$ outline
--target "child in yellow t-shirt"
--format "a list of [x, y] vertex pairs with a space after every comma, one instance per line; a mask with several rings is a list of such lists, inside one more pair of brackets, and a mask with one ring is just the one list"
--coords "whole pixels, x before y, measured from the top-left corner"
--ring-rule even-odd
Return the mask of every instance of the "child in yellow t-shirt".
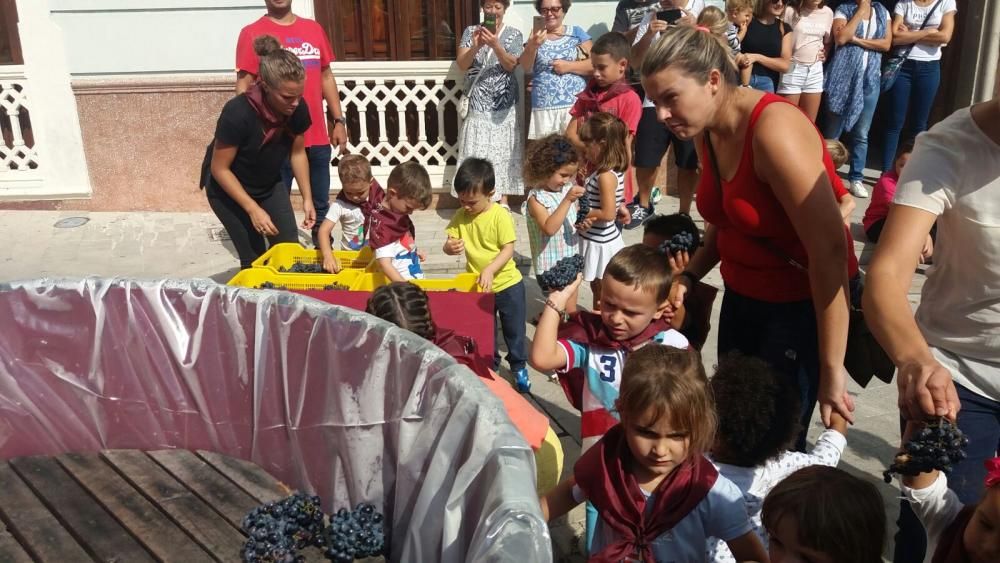
[[[492, 202], [495, 185], [494, 169], [489, 160], [470, 158], [462, 162], [454, 181], [454, 187], [461, 205], [446, 229], [448, 238], [442, 250], [449, 255], [466, 254], [468, 272], [479, 275], [478, 282], [483, 290], [495, 294], [494, 302], [495, 314], [499, 316], [501, 329], [508, 349], [507, 360], [519, 392], [526, 392], [531, 388], [527, 372], [526, 321], [526, 293], [521, 273], [517, 269], [513, 259], [516, 236], [513, 219], [508, 210]], [[499, 345], [495, 345], [493, 368], [497, 372], [500, 364]]]

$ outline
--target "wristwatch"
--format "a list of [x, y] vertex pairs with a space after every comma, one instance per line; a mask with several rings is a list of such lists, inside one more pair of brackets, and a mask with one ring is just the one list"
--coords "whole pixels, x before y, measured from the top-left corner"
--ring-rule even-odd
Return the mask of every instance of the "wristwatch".
[[347, 119], [342, 116], [338, 117], [331, 117], [331, 121], [335, 124], [342, 124], [346, 126], [346, 120]]

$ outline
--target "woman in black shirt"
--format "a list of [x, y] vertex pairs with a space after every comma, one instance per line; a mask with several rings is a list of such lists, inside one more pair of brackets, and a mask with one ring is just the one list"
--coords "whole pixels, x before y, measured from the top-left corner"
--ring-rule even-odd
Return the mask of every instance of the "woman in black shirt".
[[280, 174], [282, 163], [290, 156], [292, 169], [303, 199], [303, 228], [310, 229], [315, 222], [315, 211], [312, 203], [309, 170], [303, 135], [311, 123], [308, 109], [302, 98], [305, 71], [297, 55], [283, 49], [275, 37], [261, 36], [254, 41], [254, 48], [260, 59], [259, 81], [226, 104], [218, 120], [211, 160], [211, 180], [206, 187], [210, 206], [223, 224], [238, 253], [242, 268], [249, 268], [254, 260], [264, 253], [268, 244], [298, 241], [298, 234], [289, 194]]
[[774, 93], [779, 82], [780, 74], [789, 70], [794, 39], [790, 28], [779, 19], [784, 12], [785, 5], [783, 0], [758, 0], [753, 17], [750, 21], [745, 35], [741, 43], [741, 54], [737, 58], [738, 65], [742, 68], [752, 68], [749, 84], [743, 84], [759, 90]]

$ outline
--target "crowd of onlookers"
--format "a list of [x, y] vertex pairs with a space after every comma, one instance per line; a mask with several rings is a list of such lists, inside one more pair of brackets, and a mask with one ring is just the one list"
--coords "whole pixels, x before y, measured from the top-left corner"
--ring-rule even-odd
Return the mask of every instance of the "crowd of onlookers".
[[[903, 477], [895, 561], [1000, 561], [1000, 260], [1000, 98], [957, 111], [912, 142], [898, 140], [904, 120], [922, 132], [938, 81], [940, 52], [954, 28], [955, 0], [902, 0], [890, 11], [866, 0], [830, 9], [813, 0], [786, 7], [781, 0], [730, 0], [725, 11], [690, 2], [620, 2], [613, 31], [592, 40], [582, 29], [562, 24], [571, 0], [535, 0], [538, 17], [527, 35], [503, 23], [508, 0], [482, 0], [483, 22], [463, 30], [457, 63], [465, 72], [459, 164], [451, 186], [460, 206], [447, 227], [442, 254], [463, 255], [481, 290], [494, 293], [497, 334], [506, 343], [506, 363], [518, 392], [531, 392], [529, 365], [557, 380], [580, 415], [583, 453], [569, 478], [542, 494], [541, 509], [551, 519], [586, 501], [588, 551], [599, 561], [880, 561], [887, 529], [882, 501], [872, 483], [836, 469], [855, 410], [844, 366], [858, 311], [897, 370], [901, 437], [909, 437], [928, 421], [949, 418], [970, 438], [966, 459], [950, 470]], [[329, 202], [329, 147], [344, 148], [346, 133], [326, 38], [316, 23], [293, 15], [289, 0], [266, 0], [268, 14], [243, 30], [237, 50], [239, 93], [223, 109], [202, 170], [207, 195], [247, 268], [269, 244], [298, 239], [287, 186], [293, 175], [303, 195], [304, 227], [312, 229], [327, 272], [340, 271], [331, 235], [339, 224], [343, 248], [371, 247], [379, 270], [391, 284], [377, 290], [369, 310], [436, 343], [486, 381], [510, 411], [520, 403], [497, 385], [501, 353], [487, 366], [470, 359], [476, 343], [436, 331], [422, 292], [407, 281], [421, 278], [425, 252], [410, 216], [431, 203], [430, 175], [419, 163], [402, 162], [381, 187], [364, 156], [343, 154], [337, 167], [343, 189]], [[859, 196], [872, 114], [880, 98], [887, 105], [881, 176], [862, 224], [878, 247], [865, 273], [860, 270], [847, 220]], [[508, 196], [523, 196], [534, 276], [546, 300], [529, 343], [525, 277], [512, 260], [517, 236]], [[670, 146], [678, 167], [679, 214], [654, 215], [656, 171]], [[702, 279], [718, 265], [725, 285], [715, 334], [720, 363], [713, 371], [700, 362], [717, 291]], [[518, 110], [517, 66], [529, 73], [532, 99], [527, 144]], [[916, 265], [932, 261], [915, 316], [907, 298]], [[826, 430], [809, 450], [805, 433], [817, 409]], [[621, 229], [643, 227], [642, 244], [625, 246]], [[577, 302], [584, 281], [594, 294], [588, 310]], [[302, 38], [325, 43], [303, 57]], [[694, 204], [705, 222], [702, 230], [688, 214]], [[850, 162], [847, 187], [836, 171]]]

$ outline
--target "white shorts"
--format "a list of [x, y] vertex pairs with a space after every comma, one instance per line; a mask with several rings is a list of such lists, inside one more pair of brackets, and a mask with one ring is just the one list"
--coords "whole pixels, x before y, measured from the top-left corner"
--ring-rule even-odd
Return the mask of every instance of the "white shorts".
[[564, 108], [544, 109], [532, 109], [527, 139], [538, 139], [552, 133], [564, 134], [572, 118], [570, 114], [571, 107]]
[[780, 82], [777, 93], [782, 94], [821, 93], [824, 91], [824, 73], [822, 60], [811, 64], [807, 64], [792, 62], [789, 71], [781, 76]]
[[584, 258], [583, 277], [585, 281], [590, 282], [603, 278], [604, 272], [608, 264], [617, 253], [624, 248], [624, 242], [620, 232], [617, 237], [610, 241], [602, 243], [594, 242], [581, 237], [580, 241], [582, 254]]

